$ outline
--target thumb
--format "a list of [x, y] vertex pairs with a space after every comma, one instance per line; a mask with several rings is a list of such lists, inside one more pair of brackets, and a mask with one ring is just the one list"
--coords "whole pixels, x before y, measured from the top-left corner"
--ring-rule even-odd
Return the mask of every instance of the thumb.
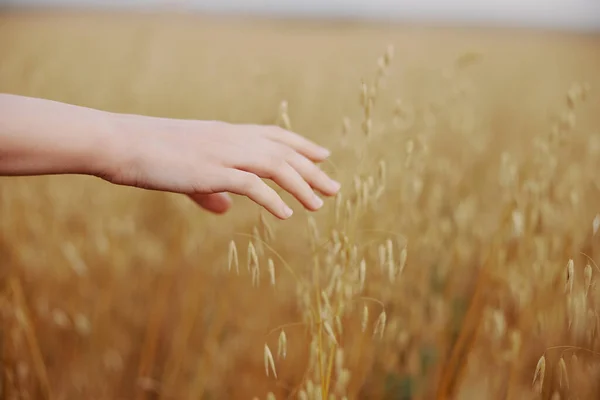
[[228, 211], [232, 204], [232, 201], [230, 197], [227, 193], [215, 193], [211, 194], [192, 194], [188, 196], [200, 206], [208, 211], [218, 214], [222, 214]]

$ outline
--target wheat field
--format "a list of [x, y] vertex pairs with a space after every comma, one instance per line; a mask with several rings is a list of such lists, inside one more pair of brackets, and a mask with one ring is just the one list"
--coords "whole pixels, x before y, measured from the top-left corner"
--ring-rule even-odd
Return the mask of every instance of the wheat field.
[[276, 221], [245, 198], [235, 198], [233, 211], [223, 216], [208, 215], [183, 196], [117, 187], [88, 176], [0, 178], [0, 399], [545, 399], [594, 399], [600, 395], [599, 246], [600, 202], [600, 36], [562, 33], [290, 21], [252, 21], [191, 15], [5, 11], [0, 14], [0, 92], [42, 97], [116, 112], [266, 124], [291, 124], [292, 129], [330, 148], [334, 155], [322, 167], [343, 184], [340, 197], [327, 200], [322, 210], [311, 214], [297, 207], [290, 221]]

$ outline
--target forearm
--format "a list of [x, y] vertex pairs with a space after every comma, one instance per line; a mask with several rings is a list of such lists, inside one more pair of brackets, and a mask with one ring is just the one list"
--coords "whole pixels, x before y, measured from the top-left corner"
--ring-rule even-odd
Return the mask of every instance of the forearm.
[[0, 175], [13, 175], [82, 174], [99, 175], [107, 162], [106, 155], [113, 139], [107, 112], [47, 100], [4, 94], [0, 94]]

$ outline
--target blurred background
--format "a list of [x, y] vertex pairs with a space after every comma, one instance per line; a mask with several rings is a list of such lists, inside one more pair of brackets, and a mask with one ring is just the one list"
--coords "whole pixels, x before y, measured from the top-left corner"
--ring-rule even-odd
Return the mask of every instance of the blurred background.
[[421, 1], [401, 0], [394, 1], [388, 0], [308, 0], [304, 1], [286, 0], [127, 0], [120, 1], [106, 0], [3, 0], [8, 5], [26, 7], [65, 7], [127, 9], [173, 9], [235, 14], [320, 18], [380, 19], [405, 22], [449, 24], [466, 23], [479, 26], [488, 25], [538, 27], [583, 30], [598, 30], [600, 25], [600, 4], [594, 0], [531, 0], [521, 1], [515, 0], [482, 2], [471, 0], [425, 0]]
[[340, 197], [327, 200], [323, 209], [313, 215], [294, 205], [294, 218], [278, 222], [246, 199], [235, 197], [232, 211], [222, 216], [208, 215], [183, 196], [117, 187], [88, 176], [0, 178], [0, 399], [594, 399], [600, 396], [598, 261], [600, 134], [600, 2], [593, 0], [422, 1], [346, 0], [99, 1], [93, 0], [0, 0], [0, 91], [61, 101], [113, 112], [284, 126], [333, 149], [332, 159], [321, 167], [344, 185]]

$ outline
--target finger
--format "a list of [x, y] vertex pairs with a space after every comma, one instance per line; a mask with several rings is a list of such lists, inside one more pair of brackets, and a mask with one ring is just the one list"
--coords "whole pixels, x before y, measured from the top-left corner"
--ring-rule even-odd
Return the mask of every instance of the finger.
[[263, 177], [272, 179], [275, 183], [291, 194], [308, 209], [315, 211], [319, 209], [323, 204], [323, 200], [316, 195], [311, 187], [297, 171], [292, 166], [285, 162], [284, 161], [281, 165], [271, 171], [268, 175]]
[[208, 211], [218, 214], [222, 214], [228, 211], [232, 204], [230, 196], [225, 193], [216, 193], [212, 194], [192, 194], [188, 196], [200, 206]]
[[292, 215], [293, 211], [285, 203], [277, 193], [255, 174], [235, 169], [230, 169], [224, 180], [224, 184], [218, 189], [240, 195], [246, 196], [269, 211], [275, 216], [281, 219], [287, 219]]
[[340, 184], [336, 181], [332, 179], [315, 164], [305, 157], [297, 153], [290, 155], [288, 162], [302, 177], [310, 186], [325, 195], [332, 196], [338, 192], [340, 188]]
[[318, 210], [323, 205], [323, 201], [317, 196], [311, 187], [299, 173], [286, 161], [294, 155], [299, 155], [288, 147], [278, 143], [268, 143], [261, 147], [265, 150], [262, 154], [258, 153], [246, 153], [245, 158], [240, 162], [232, 165], [234, 168], [255, 174], [262, 178], [270, 179], [282, 188], [291, 194], [308, 209], [314, 211]]
[[316, 162], [323, 161], [330, 155], [330, 150], [318, 145], [302, 136], [276, 126], [263, 129], [265, 137], [277, 142], [288, 146], [311, 160]]

